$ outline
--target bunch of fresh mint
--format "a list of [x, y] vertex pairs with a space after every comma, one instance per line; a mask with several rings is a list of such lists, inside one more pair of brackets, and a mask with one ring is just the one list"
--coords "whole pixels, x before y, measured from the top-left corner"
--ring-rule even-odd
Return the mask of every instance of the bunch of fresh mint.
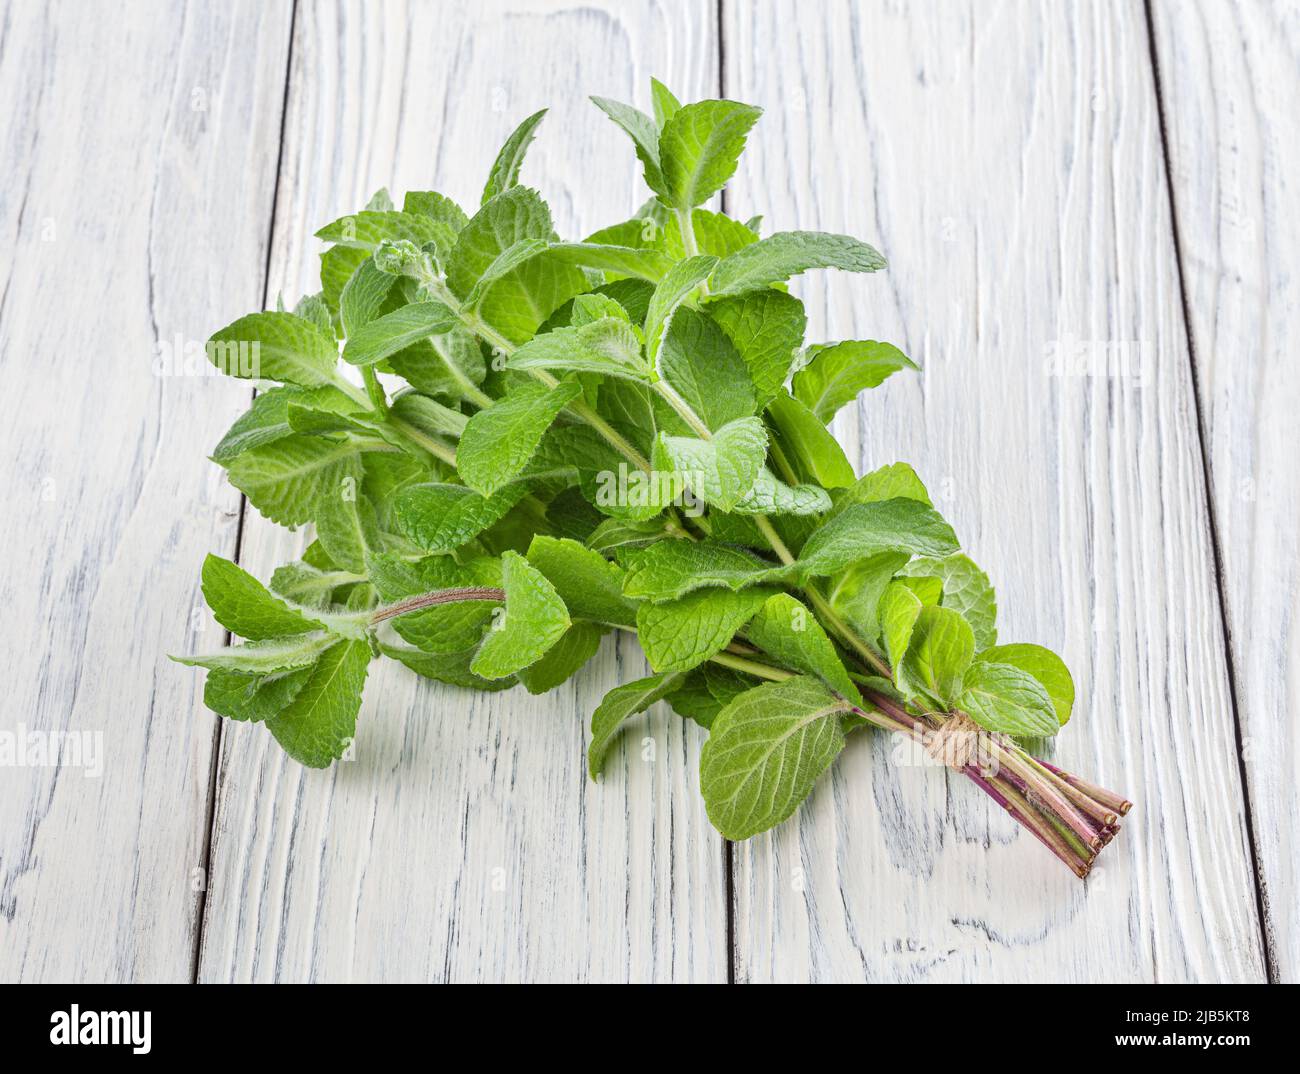
[[212, 455], [255, 508], [275, 523], [316, 528], [301, 561], [279, 567], [265, 586], [229, 561], [208, 557], [201, 587], [217, 621], [246, 642], [184, 662], [208, 669], [204, 700], [223, 717], [263, 723], [292, 757], [309, 766], [328, 766], [350, 747], [370, 660], [385, 655], [428, 677], [463, 688], [549, 690], [576, 674], [611, 630], [636, 632], [654, 674], [613, 689], [593, 714], [588, 764], [594, 778], [623, 722], [661, 699], [708, 730], [699, 779], [709, 816], [727, 838], [744, 839], [789, 818], [855, 731], [868, 725], [899, 733], [978, 784], [1082, 877], [1129, 803], [1030, 756], [1017, 740], [1053, 735], [1071, 714], [1073, 681], [1059, 657], [1035, 644], [996, 644], [994, 592], [907, 464], [895, 463], [858, 478], [826, 425], [840, 408], [911, 362], [894, 345], [868, 340], [805, 345], [805, 311], [784, 283], [809, 268], [879, 271], [886, 261], [867, 243], [833, 233], [773, 232], [700, 208], [732, 175], [759, 108], [723, 99], [684, 105], [653, 82], [654, 117], [605, 98], [594, 103], [631, 137], [653, 196], [634, 217], [576, 242], [560, 240], [540, 195], [517, 180], [542, 112], [524, 121], [499, 153], [474, 216], [437, 192], [408, 192], [400, 212], [381, 190], [362, 211], [323, 227], [322, 289], [287, 311], [252, 313], [214, 334], [210, 359], [230, 374], [275, 382], [230, 429]]

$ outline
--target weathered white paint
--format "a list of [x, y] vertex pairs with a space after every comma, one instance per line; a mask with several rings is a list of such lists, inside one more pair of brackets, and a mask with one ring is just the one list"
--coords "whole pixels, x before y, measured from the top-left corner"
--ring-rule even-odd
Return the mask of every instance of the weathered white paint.
[[247, 387], [209, 377], [156, 377], [151, 370], [159, 340], [196, 340], [261, 300], [289, 28], [287, 3], [192, 5], [0, 4], [0, 99], [3, 103], [0, 197], [0, 360], [5, 380], [3, 438], [4, 638], [9, 656], [0, 734], [77, 732], [102, 745], [102, 774], [90, 779], [77, 767], [0, 767], [0, 980], [191, 980], [216, 722], [201, 706], [201, 678], [166, 660], [165, 652], [222, 645], [223, 634], [201, 609], [197, 569], [206, 550], [233, 553], [240, 498], [203, 456], [250, 397]]
[[1194, 355], [1205, 424], [1250, 800], [1277, 977], [1292, 982], [1300, 979], [1300, 927], [1294, 909], [1300, 896], [1300, 850], [1295, 839], [1300, 816], [1295, 791], [1300, 775], [1300, 557], [1296, 524], [1300, 519], [1300, 435], [1300, 366], [1296, 360], [1300, 310], [1300, 4], [1290, 3], [1158, 3], [1153, 11]]
[[[723, 848], [698, 799], [695, 774], [702, 733], [660, 707], [631, 729], [602, 786], [587, 781], [584, 754], [590, 713], [608, 688], [647, 672], [634, 640], [611, 641], [584, 673], [550, 695], [534, 699], [522, 690], [487, 696], [421, 682], [401, 667], [373, 664], [353, 760], [321, 773], [289, 762], [262, 728], [227, 727], [223, 740], [210, 901], [201, 964], [202, 980], [367, 980], [726, 980]], [[524, 179], [549, 199], [562, 234], [578, 236], [629, 215], [644, 198], [630, 142], [585, 99], [592, 92], [648, 104], [649, 77], [655, 74], [696, 98], [717, 90], [717, 49], [712, 8], [697, 4], [388, 4], [302, 4], [296, 26], [286, 143], [272, 258], [272, 285], [295, 297], [318, 286], [319, 225], [362, 206], [376, 188], [442, 190], [473, 211], [498, 146], [517, 122], [543, 105], [552, 108], [525, 163]], [[298, 540], [249, 513], [241, 562], [262, 576], [297, 553]]]
[[[926, 367], [867, 398], [840, 431], [861, 443], [865, 466], [910, 459], [1000, 591], [1002, 638], [1059, 645], [1074, 671], [1081, 703], [1053, 751], [1058, 762], [1129, 794], [1138, 804], [1085, 887], [960, 778], [891, 765], [888, 740], [857, 740], [795, 822], [736, 851], [738, 980], [1256, 980], [1263, 972], [1191, 386], [1144, 14], [1139, 3], [1030, 4], [870, 3], [818, 5], [815, 20], [793, 3], [728, 3], [724, 25], [727, 92], [768, 108], [729, 199], [736, 213], [765, 212], [767, 228], [822, 227], [878, 240], [892, 265], [880, 278], [821, 278], [800, 284], [816, 334], [894, 339]], [[1048, 377], [1044, 367], [1052, 342], [1074, 338], [1096, 352], [1136, 343], [1138, 375]]]

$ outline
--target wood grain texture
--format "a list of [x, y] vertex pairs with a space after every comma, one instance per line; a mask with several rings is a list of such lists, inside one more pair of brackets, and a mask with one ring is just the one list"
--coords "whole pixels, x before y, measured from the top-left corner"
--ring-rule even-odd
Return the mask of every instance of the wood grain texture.
[[1153, 15], [1191, 335], [1205, 428], [1248, 785], [1276, 977], [1289, 982], [1300, 980], [1300, 922], [1293, 911], [1300, 896], [1300, 848], [1295, 840], [1300, 813], [1294, 790], [1300, 777], [1300, 487], [1298, 419], [1300, 412], [1300, 373], [1295, 343], [1300, 331], [1300, 3], [1157, 3]]
[[[487, 697], [421, 681], [401, 667], [372, 664], [353, 759], [318, 773], [290, 762], [261, 727], [228, 726], [223, 737], [211, 889], [201, 961], [202, 980], [726, 980], [727, 958], [722, 847], [699, 802], [695, 775], [702, 732], [659, 707], [630, 730], [599, 787], [586, 780], [584, 752], [590, 714], [606, 689], [646, 672], [636, 643], [620, 639], [569, 684], [541, 698], [521, 691]], [[375, 189], [439, 189], [473, 209], [498, 146], [518, 121], [543, 105], [552, 108], [524, 167], [524, 179], [547, 196], [562, 234], [576, 236], [630, 215], [644, 197], [627, 139], [585, 99], [590, 92], [648, 103], [648, 78], [657, 74], [690, 96], [710, 95], [718, 85], [713, 5], [638, 3], [570, 4], [526, 2], [474, 4], [301, 4], [297, 16], [284, 163], [273, 248], [272, 281], [290, 299], [317, 288], [317, 226], [362, 206]], [[303, 540], [249, 516], [241, 562], [260, 577], [296, 554]]]
[[[1081, 885], [962, 779], [907, 766], [883, 737], [860, 736], [791, 824], [736, 849], [736, 974], [739, 980], [1258, 980], [1264, 975], [1190, 375], [1144, 14], [1138, 3], [867, 3], [818, 5], [815, 20], [790, 3], [727, 3], [723, 18], [726, 93], [767, 107], [728, 201], [734, 214], [766, 213], [766, 230], [816, 226], [878, 241], [892, 264], [879, 278], [820, 278], [801, 282], [815, 336], [891, 338], [920, 360], [926, 372], [873, 393], [838, 429], [859, 444], [864, 467], [910, 459], [1000, 590], [1002, 640], [1032, 640], [1061, 648], [1075, 673], [1080, 702], [1053, 752], [1059, 763], [1128, 793], [1138, 804], [1087, 885]], [[1048, 361], [1063, 341], [1103, 368], [1092, 375], [1050, 375]]]
[[[190, 980], [217, 721], [201, 707], [199, 679], [165, 660], [165, 652], [222, 645], [222, 633], [199, 608], [197, 567], [205, 550], [233, 551], [239, 498], [202, 455], [247, 402], [248, 388], [203, 375], [154, 375], [160, 341], [202, 341], [215, 324], [260, 300], [288, 41], [288, 5], [257, 2], [200, 6], [0, 4], [0, 94], [5, 114], [0, 155], [0, 240], [7, 252], [0, 279], [0, 362], [6, 387], [3, 457], [5, 638], [11, 657], [0, 733], [18, 753], [0, 771], [0, 980]], [[91, 766], [26, 766], [55, 733], [82, 736]]]

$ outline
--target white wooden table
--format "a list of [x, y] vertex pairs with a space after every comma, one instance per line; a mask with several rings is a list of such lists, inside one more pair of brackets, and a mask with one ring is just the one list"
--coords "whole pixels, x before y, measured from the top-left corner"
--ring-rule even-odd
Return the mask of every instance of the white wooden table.
[[[4, 634], [7, 674], [0, 738], [29, 743], [55, 731], [87, 736], [94, 766], [0, 766], [0, 980], [1159, 980], [1300, 980], [1300, 857], [1296, 834], [1300, 696], [1300, 6], [1294, 1], [793, 2], [625, 0], [375, 3], [274, 0], [102, 4], [0, 2], [0, 359], [4, 373]], [[263, 576], [304, 543], [249, 512], [205, 455], [250, 398], [247, 387], [209, 377], [155, 375], [160, 342], [199, 341], [236, 316], [315, 289], [319, 225], [361, 205], [377, 187], [439, 189], [472, 204], [499, 143], [522, 115], [552, 107], [525, 169], [571, 236], [627, 216], [643, 197], [624, 137], [584, 99], [592, 92], [646, 104], [651, 74], [688, 99], [726, 94], [766, 108], [726, 204], [773, 227], [842, 230], [880, 244], [892, 262], [882, 277], [811, 276], [800, 282], [813, 337], [892, 339], [924, 364], [923, 376], [895, 378], [836, 425], [862, 467], [911, 460], [999, 588], [1004, 636], [1061, 647], [1075, 671], [1081, 702], [1054, 755], [1138, 802], [1092, 879], [1081, 885], [963, 781], [892, 764], [890, 742], [863, 735], [790, 824], [731, 849], [709, 827], [696, 791], [701, 732], [659, 707], [630, 731], [599, 787], [583, 775], [587, 717], [605, 690], [645, 668], [633, 642], [611, 642], [587, 672], [547, 697], [470, 695], [375, 665], [354, 760], [319, 773], [290, 763], [260, 728], [220, 724], [201, 704], [201, 676], [163, 656], [222, 642], [198, 594], [198, 565], [210, 549]], [[1112, 360], [1111, 375], [1051, 375], [1060, 348]]]

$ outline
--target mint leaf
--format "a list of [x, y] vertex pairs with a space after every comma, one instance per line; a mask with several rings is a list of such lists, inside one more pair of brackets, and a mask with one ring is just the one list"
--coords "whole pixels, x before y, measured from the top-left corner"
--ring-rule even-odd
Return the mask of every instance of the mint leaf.
[[430, 336], [448, 332], [460, 325], [456, 315], [441, 302], [427, 301], [407, 305], [367, 323], [348, 338], [343, 351], [344, 360], [355, 366], [368, 366], [394, 355]]
[[996, 643], [996, 619], [997, 609], [995, 593], [986, 574], [965, 555], [959, 553], [941, 558], [919, 558], [913, 560], [900, 570], [901, 575], [912, 578], [933, 577], [942, 583], [942, 605], [958, 612], [969, 622], [974, 633], [977, 653]]
[[[209, 607], [219, 623], [232, 633], [251, 640], [278, 639], [285, 635], [301, 634], [320, 630], [321, 623], [292, 608], [269, 592], [258, 580], [231, 561], [209, 554], [205, 559], [202, 570], [202, 590]], [[278, 670], [292, 665], [264, 667], [263, 671]]]
[[747, 416], [720, 427], [710, 441], [686, 437], [661, 436], [656, 447], [654, 464], [657, 468], [675, 472], [685, 480], [696, 494], [707, 503], [724, 511], [732, 509], [753, 487], [763, 466], [766, 450], [766, 433], [760, 420]]
[[695, 542], [684, 540], [660, 540], [641, 551], [630, 554], [623, 591], [626, 596], [657, 602], [677, 599], [697, 589], [708, 587], [726, 587], [736, 591], [750, 586], [777, 579], [784, 571], [745, 549], [711, 542]]
[[443, 226], [439, 233], [455, 236], [468, 224], [468, 217], [460, 207], [449, 198], [439, 193], [430, 191], [410, 191], [404, 197], [403, 210], [406, 214], [423, 216]]
[[517, 672], [540, 659], [570, 626], [570, 618], [562, 601], [549, 581], [517, 553], [508, 551], [502, 555], [502, 583], [506, 596], [505, 610], [489, 630], [471, 665], [473, 673], [489, 679], [498, 679]]
[[733, 510], [739, 513], [750, 514], [789, 515], [806, 516], [820, 514], [830, 510], [832, 503], [830, 496], [818, 486], [802, 484], [792, 486], [779, 481], [767, 468], [763, 467], [749, 492], [735, 503]]
[[836, 508], [841, 509], [853, 503], [871, 503], [898, 498], [911, 499], [928, 506], [933, 506], [925, 486], [909, 464], [899, 462], [875, 470], [858, 480], [839, 501]]
[[814, 678], [801, 676], [781, 682], [764, 684], [740, 695], [716, 716], [701, 755], [700, 787], [711, 822], [726, 838], [738, 841], [772, 828], [792, 814], [845, 745], [841, 719], [850, 707]]
[[[692, 228], [699, 253], [723, 258], [746, 246], [758, 241], [758, 235], [742, 224], [722, 214], [698, 208], [691, 213]], [[663, 224], [661, 236], [656, 245], [673, 260], [680, 260], [686, 257], [686, 246], [682, 234], [683, 213], [669, 215]]]
[[404, 212], [363, 210], [332, 222], [316, 231], [316, 237], [342, 246], [373, 253], [384, 240], [396, 241], [407, 240], [418, 246], [444, 239], [447, 231], [437, 221], [422, 215], [415, 215]]
[[[1067, 666], [1057, 654], [1041, 646], [1024, 643], [1015, 643], [988, 648], [979, 654], [978, 663], [993, 663], [1013, 666], [1029, 674], [1041, 684], [1050, 698], [1060, 726], [1064, 726], [1070, 716], [1075, 696], [1075, 690], [1072, 678]], [[1055, 734], [1054, 730], [1036, 733]]]
[[249, 410], [234, 423], [214, 450], [212, 456], [213, 461], [225, 465], [248, 449], [285, 438], [294, 432], [289, 423], [289, 403], [305, 404], [317, 409], [330, 409], [342, 414], [354, 413], [361, 408], [358, 403], [334, 387], [323, 386], [312, 389], [302, 389], [294, 387], [277, 387], [258, 393]]
[[520, 170], [528, 148], [535, 136], [536, 129], [549, 110], [542, 109], [524, 120], [510, 135], [495, 160], [481, 198], [481, 203], [486, 203], [493, 197], [517, 185]]
[[485, 270], [465, 297], [464, 308], [470, 312], [477, 313], [494, 286], [517, 269], [547, 250], [548, 246], [546, 240], [535, 238], [525, 238], [514, 243], [499, 254]]
[[425, 552], [437, 555], [447, 554], [462, 546], [501, 519], [526, 493], [526, 487], [520, 484], [506, 486], [486, 497], [476, 491], [455, 484], [428, 483], [407, 487], [399, 493], [395, 506], [395, 515], [400, 531]]
[[364, 572], [367, 555], [371, 550], [382, 542], [374, 506], [352, 487], [333, 490], [322, 495], [316, 501], [314, 519], [318, 540], [333, 561], [346, 570]]
[[574, 618], [621, 626], [631, 626], [635, 621], [636, 602], [624, 595], [624, 570], [576, 541], [539, 534], [532, 539], [527, 555], [529, 562], [541, 572], [553, 586]]
[[241, 490], [258, 511], [272, 521], [289, 526], [299, 525], [312, 520], [319, 497], [339, 489], [347, 482], [359, 482], [361, 475], [361, 467], [355, 446], [345, 442], [336, 442], [319, 437], [296, 434], [243, 452], [229, 464], [228, 473], [231, 483]]
[[589, 241], [582, 243], [553, 243], [548, 249], [549, 255], [559, 262], [619, 275], [635, 277], [657, 284], [674, 268], [673, 260], [654, 249], [631, 247], [619, 244], [598, 243]]
[[672, 208], [687, 211], [705, 202], [724, 185], [734, 173], [748, 133], [761, 114], [760, 108], [728, 100], [710, 100], [682, 106], [665, 123], [659, 139], [659, 151], [666, 202]]
[[672, 692], [685, 679], [681, 673], [672, 672], [654, 675], [616, 687], [607, 694], [593, 714], [591, 723], [592, 739], [588, 749], [588, 771], [593, 781], [600, 775], [609, 746], [624, 720], [643, 711]]
[[962, 691], [963, 676], [970, 665], [974, 654], [974, 637], [970, 626], [959, 613], [943, 607], [928, 605], [921, 609], [913, 627], [911, 638], [903, 663], [908, 679], [932, 697], [946, 704], [953, 704]]
[[296, 697], [311, 674], [311, 666], [263, 675], [248, 674], [218, 669], [211, 670], [206, 677], [204, 689], [204, 703], [210, 710], [228, 718], [245, 722], [261, 722], [279, 713]]
[[343, 641], [323, 652], [291, 702], [276, 715], [266, 720], [266, 726], [289, 755], [304, 765], [321, 768], [342, 757], [352, 743], [371, 652], [368, 643], [361, 641]]
[[682, 684], [670, 694], [668, 699], [673, 710], [709, 730], [717, 715], [738, 696], [758, 684], [753, 678], [712, 663], [706, 663], [688, 673]]
[[1041, 683], [1031, 673], [1009, 664], [981, 661], [971, 665], [965, 673], [956, 705], [978, 724], [988, 730], [1021, 737], [1055, 735], [1060, 725], [1052, 700]]
[[745, 630], [746, 638], [780, 666], [815, 676], [840, 697], [857, 704], [861, 704], [861, 698], [833, 644], [812, 613], [805, 605], [789, 594], [779, 593], [769, 598]]
[[715, 655], [730, 644], [735, 635], [762, 606], [772, 590], [758, 588], [735, 591], [714, 588], [698, 590], [678, 600], [659, 604], [644, 603], [637, 610], [638, 636], [648, 661], [656, 671], [687, 671]]
[[817, 416], [802, 403], [782, 390], [774, 394], [767, 411], [778, 432], [778, 441], [782, 452], [801, 477], [829, 489], [849, 487], [856, 482], [856, 475], [841, 446]]
[[833, 574], [854, 562], [885, 551], [907, 551], [917, 555], [942, 556], [957, 551], [958, 542], [951, 528], [936, 511], [914, 500], [899, 498], [879, 502], [851, 504], [813, 533], [804, 546], [798, 560], [798, 568], [805, 577]]
[[832, 577], [827, 596], [835, 612], [845, 619], [862, 638], [870, 642], [881, 634], [880, 604], [882, 596], [896, 573], [909, 560], [909, 552], [883, 552], [857, 562]]
[[275, 673], [296, 670], [313, 664], [322, 652], [338, 639], [323, 631], [265, 639], [227, 648], [212, 654], [192, 656], [172, 657], [175, 662], [190, 666], [240, 673], [244, 675], [262, 677]]
[[673, 266], [658, 283], [650, 300], [645, 323], [646, 354], [650, 363], [656, 365], [664, 333], [670, 320], [677, 309], [711, 273], [718, 263], [718, 258], [702, 255], [684, 260]]
[[479, 399], [482, 394], [476, 390], [486, 379], [486, 364], [478, 340], [458, 324], [444, 332], [433, 334], [388, 357], [388, 364], [413, 387], [426, 394], [450, 396], [454, 399]]
[[543, 436], [561, 410], [581, 393], [581, 388], [576, 382], [564, 382], [551, 389], [541, 384], [524, 384], [491, 406], [476, 413], [468, 422], [457, 453], [457, 469], [468, 486], [486, 495], [490, 495], [520, 475], [536, 451]]
[[270, 312], [247, 315], [212, 335], [206, 346], [208, 360], [228, 375], [248, 379], [267, 379], [308, 387], [330, 383], [334, 377], [338, 354], [336, 341], [310, 321], [287, 313]]
[[633, 107], [607, 98], [592, 96], [591, 101], [632, 138], [638, 158], [643, 166], [646, 184], [656, 193], [666, 197], [668, 192], [660, 165], [659, 140], [659, 131], [654, 121], [644, 113]]
[[371, 256], [360, 264], [344, 287], [339, 300], [340, 316], [345, 336], [350, 337], [379, 316], [397, 278], [379, 269]]
[[668, 88], [652, 76], [650, 80], [652, 100], [656, 126], [662, 130], [666, 122], [681, 108], [681, 104]]
[[785, 292], [769, 289], [710, 301], [706, 312], [723, 330], [747, 365], [757, 392], [760, 406], [764, 406], [784, 386], [797, 349], [802, 345], [806, 324], [804, 308], [798, 299]]
[[905, 684], [903, 662], [910, 644], [914, 628], [923, 606], [922, 601], [910, 587], [900, 582], [895, 582], [886, 587], [879, 603], [879, 615], [882, 637], [887, 656], [900, 690], [909, 692]]
[[575, 622], [539, 660], [518, 672], [518, 679], [531, 694], [542, 694], [562, 684], [580, 669], [598, 650], [604, 631], [599, 625], [589, 622]]
[[754, 388], [745, 364], [720, 328], [713, 322], [695, 310], [682, 308], [677, 311], [664, 337], [657, 364], [661, 376], [710, 430], [716, 432], [726, 424], [752, 416], [757, 408]]
[[711, 287], [715, 295], [739, 294], [783, 282], [810, 269], [828, 267], [857, 272], [873, 272], [885, 267], [885, 259], [871, 246], [849, 236], [817, 232], [777, 232], [723, 259], [712, 276]]
[[490, 692], [505, 690], [515, 685], [517, 680], [513, 675], [494, 680], [475, 675], [470, 669], [470, 665], [477, 650], [477, 646], [461, 652], [430, 653], [400, 645], [381, 642], [379, 648], [383, 655], [397, 660], [415, 673], [433, 680], [455, 686]]
[[[372, 582], [385, 602], [397, 602], [409, 597], [443, 589], [469, 587], [501, 587], [502, 572], [500, 562], [485, 557], [469, 558], [460, 564], [449, 556], [431, 556], [413, 563], [394, 555], [383, 554], [370, 557], [368, 564]], [[438, 656], [464, 655], [462, 673], [468, 675], [470, 662], [500, 602], [495, 599], [461, 601], [432, 606], [398, 616], [387, 621], [396, 634], [423, 652]]]
[[507, 362], [507, 368], [524, 370], [543, 369], [562, 372], [577, 371], [623, 377], [644, 382], [650, 380], [650, 371], [641, 355], [640, 343], [632, 326], [625, 320], [613, 317], [603, 317], [579, 327], [557, 328], [537, 336], [517, 349]]
[[846, 341], [840, 343], [810, 348], [811, 361], [793, 377], [794, 395], [824, 423], [828, 423], [842, 406], [854, 400], [861, 391], [877, 386], [893, 373], [905, 368], [917, 369], [916, 365], [894, 345], [873, 341]]

